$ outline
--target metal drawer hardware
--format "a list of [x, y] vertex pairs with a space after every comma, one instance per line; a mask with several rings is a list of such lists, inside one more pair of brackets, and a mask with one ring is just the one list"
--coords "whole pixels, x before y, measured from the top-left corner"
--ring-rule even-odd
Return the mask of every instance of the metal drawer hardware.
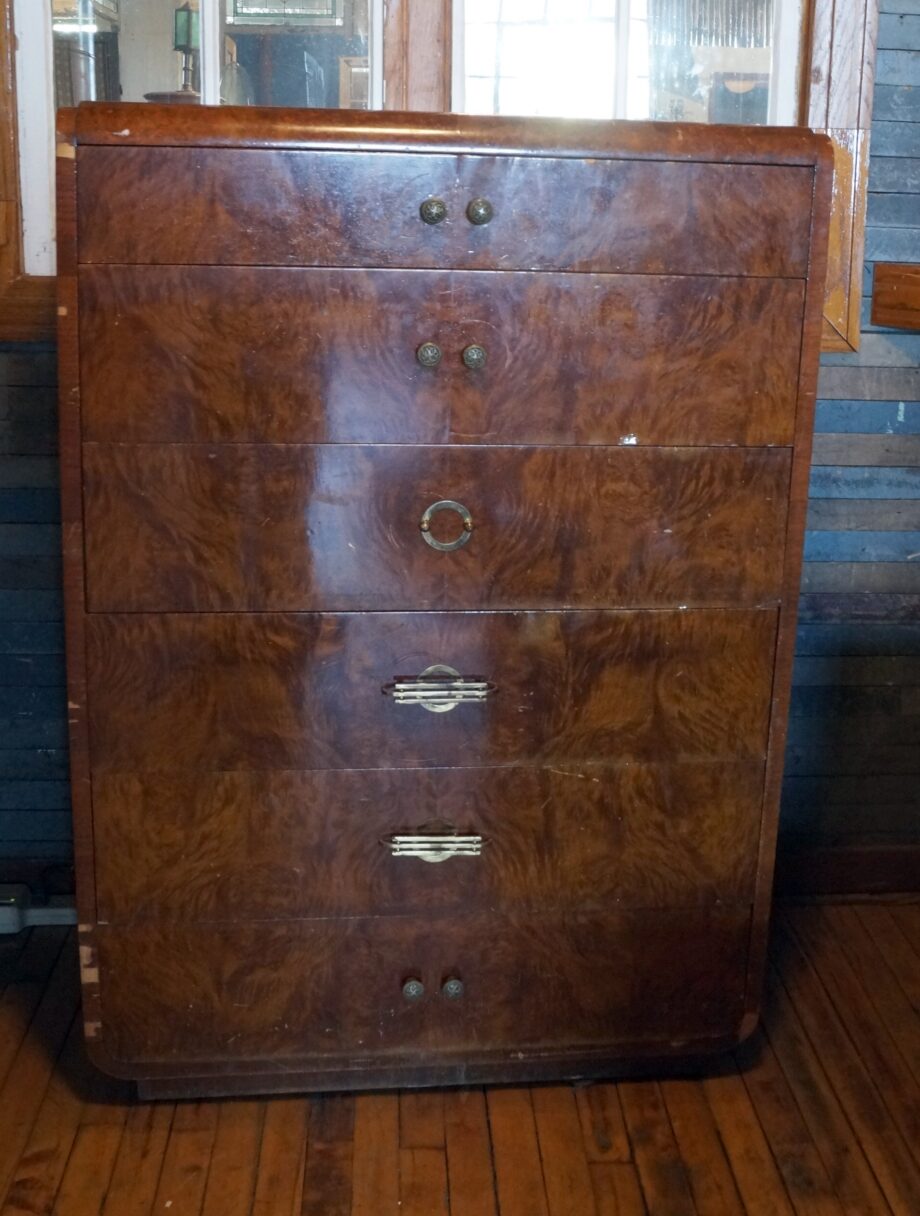
[[422, 219], [426, 224], [433, 225], [441, 223], [447, 217], [447, 207], [443, 200], [439, 198], [428, 198], [423, 201], [420, 206], [420, 214]]
[[456, 1000], [461, 998], [464, 993], [464, 986], [463, 981], [455, 977], [449, 977], [443, 982], [441, 990], [443, 996], [451, 1000]]
[[[460, 503], [453, 500], [440, 500], [427, 507], [421, 518], [419, 526], [424, 539], [429, 546], [441, 551], [455, 551], [467, 543], [473, 531], [473, 523], [471, 515], [467, 508]], [[431, 519], [438, 513], [446, 510], [454, 511], [459, 515], [463, 525], [463, 530], [455, 540], [447, 542], [439, 541], [430, 534]]]
[[494, 209], [490, 201], [484, 198], [478, 197], [471, 200], [467, 207], [466, 211], [467, 217], [472, 224], [479, 226], [488, 224], [494, 216]]
[[410, 857], [419, 859], [429, 863], [440, 863], [452, 858], [463, 857], [480, 857], [485, 841], [481, 835], [429, 834], [394, 834], [383, 839], [381, 843], [388, 847], [393, 857]]
[[442, 358], [442, 352], [440, 347], [434, 342], [424, 342], [417, 349], [416, 354], [417, 360], [422, 366], [431, 368], [439, 365]]
[[466, 367], [471, 370], [477, 370], [481, 369], [486, 365], [487, 355], [485, 348], [477, 344], [473, 344], [466, 347], [462, 352], [462, 360]]
[[431, 712], [443, 713], [454, 709], [459, 704], [471, 702], [481, 702], [497, 691], [495, 684], [475, 677], [461, 677], [458, 671], [448, 666], [437, 664], [427, 668], [416, 677], [398, 677], [382, 687], [382, 692], [391, 697], [397, 704], [418, 705]]
[[414, 1002], [420, 1000], [424, 995], [424, 986], [422, 982], [415, 978], [409, 978], [402, 984], [402, 994], [407, 1001]]

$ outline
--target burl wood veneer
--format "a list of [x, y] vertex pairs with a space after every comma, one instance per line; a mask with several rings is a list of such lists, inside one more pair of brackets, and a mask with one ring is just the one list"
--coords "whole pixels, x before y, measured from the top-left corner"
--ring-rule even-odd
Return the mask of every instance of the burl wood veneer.
[[831, 172], [828, 141], [804, 131], [271, 110], [96, 105], [62, 113], [59, 146], [61, 445], [72, 756], [86, 1034], [96, 1063], [155, 1095], [568, 1078], [667, 1067], [738, 1042], [754, 1028], [759, 1005], [791, 666], [821, 313]]

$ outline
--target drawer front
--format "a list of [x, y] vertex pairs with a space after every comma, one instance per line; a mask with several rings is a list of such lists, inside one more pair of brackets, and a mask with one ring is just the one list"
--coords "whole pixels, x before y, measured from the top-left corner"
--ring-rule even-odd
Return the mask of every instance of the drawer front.
[[292, 919], [311, 916], [389, 915], [625, 907], [675, 907], [751, 901], [758, 841], [764, 766], [756, 761], [518, 768], [150, 775], [100, 772], [92, 782], [100, 920], [121, 923], [150, 919], [197, 921]]
[[[790, 444], [793, 433], [803, 306], [803, 283], [771, 279], [654, 276], [115, 266], [81, 269], [82, 415], [86, 438], [112, 441], [158, 441], [602, 444]], [[429, 341], [442, 351], [437, 367], [421, 367], [416, 352]], [[486, 352], [485, 366], [470, 370], [461, 356], [472, 345]]]
[[[777, 616], [776, 611], [697, 611], [246, 615], [89, 615], [86, 623], [91, 751], [96, 770], [462, 767], [532, 762], [762, 757], [765, 749]], [[443, 668], [469, 681], [459, 694], [475, 699], [453, 705], [434, 698], [458, 696]]]
[[[78, 226], [81, 263], [339, 265], [703, 273], [798, 277], [805, 276], [814, 173], [811, 167], [498, 156], [146, 147], [82, 147], [78, 154]], [[437, 224], [424, 223], [419, 206], [434, 195], [446, 204], [446, 217]], [[491, 221], [476, 225], [466, 217], [470, 201], [485, 197], [494, 208]]]
[[515, 448], [86, 444], [83, 452], [88, 604], [93, 611], [324, 610], [459, 608], [559, 608], [760, 605], [776, 601], [780, 592], [790, 458], [789, 449]]
[[[488, 1057], [491, 1052], [626, 1044], [652, 1051], [681, 1039], [709, 1039], [737, 1032], [741, 1014], [749, 915], [746, 909], [728, 908], [542, 918], [470, 916], [462, 920], [383, 918], [262, 924], [103, 926], [98, 930], [103, 1030], [107, 1051], [124, 1062], [237, 1061], [349, 1055], [359, 1061], [407, 1051], [416, 1063], [426, 1049]], [[425, 990], [418, 1000], [406, 1000], [402, 985], [415, 977]], [[463, 994], [452, 998], [441, 991], [447, 979], [460, 980]]]

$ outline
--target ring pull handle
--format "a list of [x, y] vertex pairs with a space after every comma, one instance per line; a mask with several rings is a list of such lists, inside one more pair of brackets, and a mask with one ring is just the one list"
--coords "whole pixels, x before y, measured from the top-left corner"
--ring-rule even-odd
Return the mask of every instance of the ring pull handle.
[[[460, 503], [453, 500], [440, 500], [427, 507], [420, 520], [419, 527], [425, 542], [434, 549], [447, 552], [456, 550], [464, 546], [468, 542], [473, 531], [473, 519], [467, 508]], [[438, 513], [447, 510], [454, 511], [459, 515], [463, 529], [454, 540], [447, 542], [439, 541], [430, 532], [432, 518]]]
[[497, 691], [496, 685], [479, 677], [462, 677], [456, 669], [442, 664], [436, 664], [427, 668], [416, 677], [407, 676], [397, 677], [381, 687], [382, 694], [391, 697], [396, 704], [409, 705], [418, 705], [430, 712], [441, 713], [455, 709], [459, 704], [483, 702]]

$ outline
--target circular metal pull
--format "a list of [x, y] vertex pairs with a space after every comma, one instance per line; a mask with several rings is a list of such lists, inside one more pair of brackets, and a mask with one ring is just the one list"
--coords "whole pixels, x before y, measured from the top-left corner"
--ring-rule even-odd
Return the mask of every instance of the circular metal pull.
[[420, 212], [421, 218], [426, 224], [433, 225], [441, 223], [447, 217], [447, 208], [445, 202], [439, 198], [428, 198], [423, 201], [420, 206]]
[[462, 360], [466, 367], [471, 370], [478, 370], [484, 367], [486, 363], [487, 356], [485, 348], [477, 344], [466, 346], [462, 353]]
[[406, 1001], [415, 1002], [421, 999], [424, 995], [424, 986], [422, 982], [415, 978], [410, 978], [404, 982], [402, 989], [402, 993]]
[[451, 1000], [458, 1000], [464, 995], [464, 983], [458, 978], [454, 977], [450, 977], [443, 982], [441, 990], [443, 996]]
[[486, 198], [478, 197], [471, 200], [467, 207], [466, 211], [467, 217], [472, 224], [479, 226], [485, 225], [489, 223], [493, 217], [494, 211], [492, 204]]
[[[467, 543], [473, 530], [473, 522], [470, 512], [462, 504], [452, 500], [440, 500], [430, 505], [424, 512], [421, 518], [419, 526], [424, 539], [429, 546], [441, 551], [455, 551]], [[454, 511], [459, 515], [464, 529], [455, 540], [447, 542], [438, 541], [430, 532], [431, 522], [434, 515], [445, 510]]]
[[442, 357], [442, 352], [440, 347], [434, 342], [427, 341], [421, 344], [417, 349], [416, 353], [417, 361], [424, 367], [433, 368], [440, 364]]

